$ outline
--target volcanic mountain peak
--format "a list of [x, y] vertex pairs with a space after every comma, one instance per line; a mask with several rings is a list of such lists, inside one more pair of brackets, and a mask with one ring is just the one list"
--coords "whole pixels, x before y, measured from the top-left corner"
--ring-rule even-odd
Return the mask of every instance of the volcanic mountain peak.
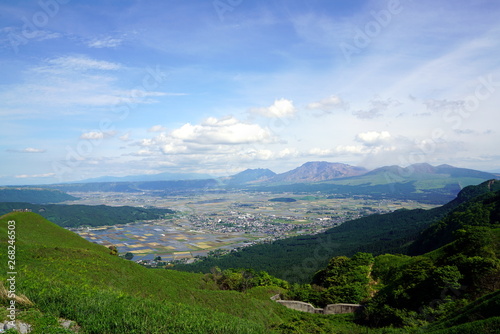
[[287, 172], [274, 176], [270, 181], [277, 182], [314, 182], [361, 175], [367, 172], [366, 168], [352, 166], [341, 163], [333, 163], [322, 161], [315, 161], [313, 162], [308, 162], [299, 167]]

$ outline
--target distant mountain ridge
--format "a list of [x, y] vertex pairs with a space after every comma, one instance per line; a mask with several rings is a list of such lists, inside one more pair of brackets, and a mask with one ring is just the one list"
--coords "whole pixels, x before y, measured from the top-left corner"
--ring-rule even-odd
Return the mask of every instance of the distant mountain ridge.
[[259, 168], [257, 169], [247, 169], [241, 172], [226, 178], [222, 178], [224, 182], [229, 185], [240, 185], [248, 183], [253, 183], [267, 180], [277, 175], [272, 170]]
[[402, 179], [426, 177], [430, 175], [448, 175], [452, 177], [462, 177], [479, 178], [484, 180], [498, 178], [498, 174], [476, 170], [456, 167], [446, 164], [435, 166], [425, 163], [414, 164], [406, 167], [401, 167], [396, 165], [384, 166], [370, 170], [362, 167], [341, 163], [321, 161], [309, 161], [292, 170], [278, 174], [266, 168], [247, 169], [236, 174], [225, 177], [216, 178], [208, 174], [198, 173], [173, 173], [167, 172], [155, 174], [133, 175], [119, 177], [111, 176], [105, 176], [77, 181], [69, 183], [130, 182], [182, 181], [187, 180], [200, 180], [217, 179], [224, 184], [231, 185], [289, 183], [309, 183], [338, 180], [344, 178], [370, 180], [371, 176], [382, 175]]
[[119, 177], [115, 176], [105, 176], [77, 181], [70, 183], [86, 183], [109, 182], [134, 182], [157, 181], [165, 181], [188, 180], [209, 179], [213, 177], [207, 174], [193, 173], [175, 173], [166, 172], [162, 173], [153, 174], [135, 175], [131, 175]]
[[476, 170], [445, 165], [433, 166], [427, 163], [415, 164], [405, 167], [395, 166], [385, 166], [369, 171], [364, 168], [341, 163], [334, 163], [322, 161], [304, 162], [304, 164], [292, 170], [278, 174], [265, 168], [248, 169], [234, 175], [225, 177], [197, 179], [144, 181], [87, 182], [46, 185], [42, 188], [56, 189], [66, 192], [129, 192], [133, 193], [152, 192], [157, 196], [187, 194], [218, 191], [227, 191], [233, 188], [238, 188], [253, 191], [272, 192], [281, 193], [285, 192], [316, 193], [330, 194], [334, 196], [346, 197], [355, 196], [366, 196], [376, 199], [387, 199], [414, 200], [424, 203], [443, 204], [451, 200], [465, 187], [478, 184], [491, 179], [499, 179], [498, 175]]
[[274, 182], [318, 182], [340, 178], [357, 176], [362, 175], [368, 172], [368, 170], [362, 167], [356, 167], [341, 163], [333, 163], [322, 161], [316, 161], [312, 162], [308, 162], [290, 171], [276, 175], [267, 181]]
[[407, 167], [401, 167], [396, 165], [380, 167], [366, 173], [366, 175], [373, 175], [381, 173], [391, 173], [405, 178], [414, 175], [447, 174], [452, 177], [468, 177], [490, 179], [495, 178], [495, 174], [471, 169], [455, 167], [447, 164], [437, 165], [439, 166], [433, 166], [427, 163], [420, 163], [418, 164], [414, 164]]

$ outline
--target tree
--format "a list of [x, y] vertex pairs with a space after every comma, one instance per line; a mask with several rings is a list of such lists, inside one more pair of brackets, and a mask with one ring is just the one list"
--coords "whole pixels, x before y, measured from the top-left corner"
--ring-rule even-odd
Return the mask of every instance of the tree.
[[112, 245], [108, 247], [110, 250], [110, 255], [114, 255], [116, 256], [118, 255], [118, 251], [116, 247], [117, 246]]
[[126, 258], [124, 259], [131, 260], [132, 260], [134, 256], [134, 255], [133, 253], [127, 252], [124, 257]]

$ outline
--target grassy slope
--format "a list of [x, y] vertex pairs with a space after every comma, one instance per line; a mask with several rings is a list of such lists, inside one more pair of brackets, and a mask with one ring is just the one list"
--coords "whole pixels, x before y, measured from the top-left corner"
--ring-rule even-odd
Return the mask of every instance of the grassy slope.
[[[24, 294], [35, 304], [35, 308], [26, 306], [25, 317], [37, 310], [44, 314], [74, 320], [83, 327], [81, 333], [265, 333], [274, 331], [285, 332], [292, 329], [294, 333], [360, 333], [366, 331], [341, 318], [297, 313], [271, 301], [268, 297], [275, 293], [273, 289], [265, 291], [259, 290], [244, 294], [232, 291], [201, 290], [202, 275], [172, 271], [146, 269], [132, 262], [110, 255], [107, 248], [86, 241], [75, 234], [59, 227], [34, 213], [11, 213], [0, 218], [0, 258], [6, 259], [7, 220], [16, 220], [16, 282], [17, 294]], [[5, 259], [0, 262], [0, 280], [5, 281], [7, 272]], [[39, 327], [34, 333], [52, 333], [48, 328], [43, 329]]]

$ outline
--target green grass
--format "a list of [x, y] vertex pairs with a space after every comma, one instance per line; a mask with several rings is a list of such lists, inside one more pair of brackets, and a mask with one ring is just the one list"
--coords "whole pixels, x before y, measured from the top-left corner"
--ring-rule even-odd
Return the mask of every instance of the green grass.
[[[89, 242], [75, 234], [63, 229], [34, 213], [11, 213], [0, 218], [0, 278], [4, 283], [7, 278], [7, 250], [8, 220], [16, 220], [16, 293], [27, 297], [34, 305], [17, 303], [18, 312], [17, 318], [33, 325], [32, 334], [70, 333], [59, 326], [58, 319], [69, 319], [81, 326], [79, 334], [98, 333], [224, 333], [232, 334], [247, 333], [306, 333], [324, 334], [407, 333], [401, 329], [372, 329], [354, 324], [354, 315], [325, 315], [304, 313], [292, 310], [270, 300], [271, 296], [284, 291], [277, 287], [257, 287], [244, 292], [216, 290], [215, 286], [204, 281], [202, 274], [157, 269], [152, 270], [110, 254], [110, 250], [105, 247]], [[394, 256], [387, 255], [380, 264], [381, 274], [390, 272], [392, 266], [397, 267], [406, 261], [405, 257], [398, 258], [399, 264], [395, 262]], [[5, 296], [0, 299], [0, 318], [6, 319], [6, 307], [9, 301]], [[495, 320], [489, 320], [480, 328], [488, 328], [496, 324]], [[459, 318], [452, 323], [457, 326], [463, 326]], [[476, 314], [474, 308], [468, 314]], [[478, 303], [482, 307], [488, 304]]]
[[[16, 220], [16, 294], [25, 295], [35, 306], [16, 305], [20, 308], [18, 318], [32, 323], [35, 328], [33, 333], [68, 333], [57, 325], [57, 319], [62, 318], [75, 321], [81, 328], [80, 333], [306, 333], [365, 333], [365, 328], [356, 325], [349, 319], [302, 313], [288, 309], [270, 300], [277, 288], [260, 288], [244, 293], [233, 291], [210, 290], [210, 286], [203, 282], [203, 275], [169, 270], [152, 270], [109, 254], [109, 249], [89, 242], [78, 236], [51, 223], [35, 213], [12, 213], [0, 218], [0, 258], [6, 259], [7, 243], [7, 221]], [[7, 261], [0, 261], [0, 279], [5, 282], [7, 275]], [[0, 302], [6, 307], [8, 302], [5, 298]]]

